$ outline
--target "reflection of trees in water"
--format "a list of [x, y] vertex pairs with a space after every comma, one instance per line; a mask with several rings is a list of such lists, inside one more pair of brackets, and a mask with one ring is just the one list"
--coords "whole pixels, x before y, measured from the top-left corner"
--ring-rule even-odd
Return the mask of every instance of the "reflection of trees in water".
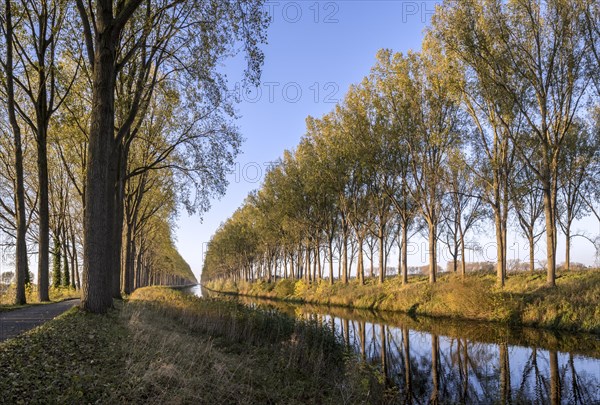
[[397, 386], [402, 403], [409, 404], [480, 403], [509, 404], [527, 403], [546, 404], [590, 404], [596, 400], [599, 393], [597, 376], [579, 375], [576, 370], [577, 364], [573, 355], [569, 355], [567, 361], [560, 363], [558, 352], [519, 348], [528, 351], [524, 365], [511, 361], [512, 346], [505, 342], [494, 344], [472, 342], [463, 338], [448, 338], [422, 332], [411, 331], [408, 327], [392, 327], [388, 325], [328, 316], [322, 319], [323, 323], [333, 326], [343, 341], [356, 352], [363, 361], [376, 366], [384, 373], [388, 382]]
[[412, 403], [412, 393], [413, 389], [412, 384], [412, 376], [410, 356], [410, 343], [409, 330], [407, 327], [403, 327], [402, 330], [403, 349], [402, 355], [402, 359], [404, 375], [404, 393], [403, 397], [406, 403]]
[[573, 354], [561, 354], [556, 349], [548, 350], [510, 345], [508, 335], [496, 332], [497, 344], [477, 342], [463, 337], [448, 337], [422, 331], [410, 330], [415, 322], [393, 322], [399, 326], [392, 326], [378, 322], [370, 322], [370, 316], [353, 316], [351, 312], [340, 316], [332, 316], [313, 307], [299, 306], [294, 307], [280, 303], [270, 307], [297, 317], [321, 323], [333, 329], [343, 342], [353, 349], [363, 361], [376, 366], [386, 375], [386, 381], [396, 386], [400, 396], [399, 401], [406, 404], [452, 403], [503, 404], [566, 404], [585, 405], [600, 402], [600, 377], [595, 373], [586, 372]]
[[500, 385], [499, 393], [500, 395], [500, 404], [508, 404], [512, 402], [511, 399], [512, 398], [511, 391], [511, 377], [509, 360], [508, 345], [505, 341], [499, 344], [499, 363]]
[[573, 354], [568, 354], [566, 363], [561, 365], [559, 353], [555, 351], [542, 351], [533, 347], [525, 365], [515, 397], [515, 402], [531, 402], [539, 404], [564, 404], [585, 405], [600, 402], [600, 387], [597, 375], [587, 375], [584, 371], [581, 375], [577, 370]]

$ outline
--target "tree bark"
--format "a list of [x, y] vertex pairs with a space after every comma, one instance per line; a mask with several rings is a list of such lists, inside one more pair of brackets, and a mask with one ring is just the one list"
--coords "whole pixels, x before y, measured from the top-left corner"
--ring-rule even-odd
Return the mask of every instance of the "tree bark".
[[[399, 247], [398, 258], [397, 267], [398, 275], [401, 279], [402, 277], [402, 242], [400, 239], [399, 243], [398, 247]], [[403, 285], [407, 283], [403, 280], [402, 283]]]
[[430, 283], [435, 283], [437, 274], [437, 259], [436, 255], [437, 255], [436, 249], [437, 241], [437, 228], [434, 223], [429, 223], [429, 255], [430, 261], [429, 268], [429, 279]]
[[379, 283], [382, 284], [385, 279], [385, 265], [386, 267], [385, 258], [385, 230], [383, 225], [380, 225], [378, 232], [379, 251]]
[[505, 248], [503, 234], [504, 236], [502, 217], [498, 207], [496, 207], [494, 216], [495, 220], [496, 236], [497, 262], [497, 282], [500, 287], [504, 287], [505, 281], [505, 268], [506, 264], [504, 259], [505, 257]]
[[322, 265], [321, 260], [321, 256], [320, 241], [317, 241], [316, 250], [316, 256], [318, 271], [318, 277], [319, 281], [322, 279], [323, 273]]
[[461, 230], [460, 244], [461, 256], [461, 277], [464, 279], [466, 275], [466, 265], [465, 244], [464, 235]]
[[[37, 118], [37, 151], [38, 181], [39, 192], [38, 209], [39, 220], [38, 241], [38, 297], [41, 302], [49, 301], [49, 231], [49, 202], [48, 179], [47, 144], [47, 121], [45, 115], [45, 105], [38, 107]], [[44, 74], [46, 68], [40, 67], [40, 94], [39, 99], [43, 105], [46, 101], [46, 88], [44, 83], [45, 79]]]
[[125, 294], [132, 294], [134, 285], [135, 259], [136, 255], [135, 248], [135, 244], [133, 238], [133, 225], [128, 222], [126, 227], [125, 246], [125, 252], [124, 289]]
[[67, 288], [69, 288], [71, 283], [70, 277], [69, 260], [69, 249], [67, 240], [67, 235], [66, 230], [63, 230], [63, 241], [64, 241], [62, 246], [63, 250], [63, 281], [62, 285]]
[[305, 251], [305, 266], [304, 270], [305, 276], [307, 283], [311, 283], [311, 277], [310, 258], [310, 248], [308, 245]]
[[113, 169], [112, 174], [115, 186], [114, 195], [114, 206], [112, 222], [111, 251], [109, 259], [112, 276], [112, 298], [121, 299], [121, 291], [124, 287], [126, 275], [122, 266], [122, 250], [124, 215], [125, 181], [124, 179], [126, 170], [125, 160], [126, 156], [121, 145], [113, 145], [113, 153], [111, 159]]
[[332, 285], [334, 284], [334, 277], [333, 256], [333, 251], [332, 240], [330, 239], [328, 244], [329, 264], [329, 284]]
[[6, 29], [5, 33], [6, 49], [6, 75], [7, 107], [10, 124], [13, 132], [13, 142], [15, 150], [15, 160], [16, 188], [15, 205], [16, 223], [17, 227], [16, 232], [15, 282], [16, 284], [16, 293], [14, 303], [17, 305], [22, 305], [26, 303], [25, 285], [29, 275], [26, 239], [26, 218], [23, 164], [23, 156], [21, 134], [21, 130], [16, 117], [15, 108], [14, 82], [13, 69], [13, 32], [12, 19], [11, 0], [5, 0], [5, 13]]
[[114, 96], [116, 69], [116, 40], [118, 36], [114, 28], [112, 1], [108, 0], [103, 1], [97, 0], [96, 5], [96, 28], [93, 72], [91, 121], [87, 154], [88, 158], [86, 169], [86, 188], [84, 222], [84, 252], [82, 296], [81, 307], [96, 314], [106, 312], [112, 305], [111, 283], [112, 279], [110, 259], [113, 217], [111, 210], [114, 206], [114, 185], [109, 170], [112, 148], [115, 116], [114, 103]]
[[357, 275], [359, 282], [360, 285], [364, 285], [364, 268], [363, 247], [363, 237], [359, 235], [358, 238], [358, 252]]
[[60, 239], [59, 234], [60, 236], [60, 230], [56, 230], [54, 233], [53, 244], [53, 280], [52, 284], [54, 288], [59, 288], [61, 285], [62, 276], [61, 275], [61, 254]]
[[345, 284], [349, 283], [348, 282], [348, 238], [347, 225], [343, 225], [343, 234], [342, 247], [343, 251], [342, 266], [342, 282]]
[[549, 184], [544, 184], [543, 188], [544, 196], [544, 205], [546, 228], [547, 252], [547, 284], [550, 286], [555, 286], [555, 270], [556, 266], [555, 255], [556, 248], [555, 233], [556, 227], [554, 211], [555, 207], [551, 188]]
[[565, 255], [565, 270], [569, 271], [570, 269], [570, 258], [571, 238], [570, 225], [567, 225], [566, 231], [565, 234], [565, 241], [566, 245], [565, 250], [566, 248]]
[[403, 224], [402, 235], [402, 250], [401, 254], [402, 258], [402, 283], [407, 285], [408, 281], [408, 266], [407, 261], [408, 263], [408, 226], [406, 222]]
[[528, 239], [529, 243], [529, 269], [531, 273], [533, 273], [535, 269], [535, 243], [533, 235], [529, 235]]

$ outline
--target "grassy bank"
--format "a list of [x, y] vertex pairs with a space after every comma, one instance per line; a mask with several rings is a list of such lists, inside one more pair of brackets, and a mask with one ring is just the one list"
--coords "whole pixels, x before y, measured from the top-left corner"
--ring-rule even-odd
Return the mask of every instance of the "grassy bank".
[[30, 285], [26, 287], [26, 296], [27, 304], [23, 305], [14, 305], [15, 290], [14, 286], [4, 287], [0, 289], [0, 312], [23, 308], [32, 305], [42, 305], [50, 303], [63, 301], [69, 299], [76, 298], [80, 298], [80, 291], [69, 287], [50, 287], [49, 294], [50, 302], [40, 302], [38, 298], [38, 293], [35, 285]]
[[583, 271], [558, 272], [555, 289], [545, 286], [545, 272], [510, 274], [504, 288], [498, 288], [493, 274], [470, 274], [464, 280], [453, 274], [443, 274], [435, 285], [430, 285], [426, 277], [412, 277], [404, 287], [398, 277], [390, 277], [381, 285], [375, 280], [368, 280], [365, 285], [360, 285], [356, 279], [347, 284], [335, 283], [332, 287], [325, 281], [309, 284], [304, 281], [282, 280], [275, 283], [259, 282], [253, 283], [224, 281], [208, 283], [207, 287], [213, 290], [250, 296], [299, 302], [385, 311], [395, 311], [410, 314], [449, 318], [488, 321], [552, 329], [600, 333], [600, 271]]
[[226, 403], [378, 403], [385, 402], [392, 394], [385, 390], [372, 370], [359, 365], [336, 340], [331, 332], [314, 323], [297, 321], [283, 315], [249, 309], [237, 304], [198, 299], [164, 288], [147, 288], [135, 292], [128, 302], [118, 304], [115, 310], [105, 315], [91, 315], [74, 308], [57, 319], [29, 333], [0, 345], [0, 366], [3, 376], [0, 380], [1, 403], [194, 403], [203, 404]]

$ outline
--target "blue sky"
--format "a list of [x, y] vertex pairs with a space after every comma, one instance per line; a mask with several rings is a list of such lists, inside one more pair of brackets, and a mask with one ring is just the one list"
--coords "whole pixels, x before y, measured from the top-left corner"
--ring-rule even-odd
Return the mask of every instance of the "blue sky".
[[[434, 10], [435, 1], [309, 1], [273, 1], [266, 3], [272, 19], [267, 46], [263, 47], [265, 56], [261, 86], [257, 89], [246, 89], [248, 94], [237, 86], [243, 67], [238, 61], [233, 61], [223, 68], [229, 73], [229, 89], [242, 95], [238, 110], [241, 117], [237, 123], [245, 140], [233, 174], [229, 177], [230, 183], [227, 194], [219, 200], [214, 201], [212, 209], [203, 215], [203, 220], [198, 216], [189, 217], [183, 212], [178, 220], [177, 243], [180, 252], [199, 277], [205, 245], [221, 222], [225, 221], [242, 203], [248, 193], [259, 187], [268, 164], [282, 155], [284, 150], [294, 148], [305, 131], [305, 119], [308, 115], [319, 116], [331, 110], [337, 100], [342, 99], [349, 86], [360, 81], [374, 64], [377, 50], [385, 48], [403, 52], [420, 49], [424, 29]], [[590, 264], [594, 261], [592, 245], [574, 240], [583, 247], [572, 252], [572, 260]], [[574, 229], [591, 228], [590, 234], [599, 234], [598, 223], [590, 218], [582, 224], [577, 224]], [[517, 242], [522, 258], [526, 258], [526, 244], [515, 236], [509, 243]], [[493, 239], [493, 233], [477, 236], [482, 242]], [[420, 254], [410, 260], [418, 265], [422, 258]], [[564, 256], [562, 246], [559, 241], [559, 262]], [[393, 257], [388, 265], [396, 265]], [[540, 258], [545, 254], [541, 245]]]

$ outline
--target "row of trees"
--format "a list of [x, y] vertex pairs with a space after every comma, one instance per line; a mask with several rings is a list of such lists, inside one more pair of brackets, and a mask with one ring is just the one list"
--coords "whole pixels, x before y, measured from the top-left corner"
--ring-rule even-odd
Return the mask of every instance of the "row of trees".
[[24, 303], [29, 255], [37, 254], [39, 299], [48, 300], [50, 251], [65, 258], [63, 266], [81, 270], [82, 307], [98, 313], [112, 306], [112, 299], [150, 282], [172, 282], [176, 279], [194, 280], [194, 276], [173, 247], [172, 228], [178, 206], [191, 212], [207, 210], [210, 197], [224, 193], [226, 171], [238, 152], [241, 138], [231, 121], [235, 114], [225, 91], [225, 80], [218, 68], [222, 60], [243, 45], [248, 61], [247, 77], [257, 81], [263, 56], [258, 47], [265, 40], [266, 16], [261, 10], [261, 2], [242, 0], [98, 0], [94, 1], [34, 0], [5, 0], [0, 13], [0, 98], [3, 107], [0, 111], [0, 159], [3, 168], [0, 175], [0, 229], [7, 237], [6, 248], [15, 251], [16, 303]]
[[507, 267], [507, 231], [513, 222], [530, 244], [530, 266], [533, 271], [535, 245], [542, 235], [546, 235], [547, 284], [555, 285], [557, 235], [560, 227], [566, 238], [566, 264], [569, 268], [573, 222], [591, 211], [595, 213], [599, 157], [598, 114], [600, 87], [600, 7], [596, 1], [536, 0], [446, 0], [437, 9], [424, 40], [421, 52], [397, 53], [381, 50], [368, 78], [350, 88], [342, 103], [320, 119], [307, 118], [307, 132], [294, 152], [289, 150], [267, 175], [261, 189], [249, 196], [244, 205], [219, 229], [210, 242], [203, 271], [203, 279], [230, 277], [236, 279], [272, 278], [278, 272], [285, 277], [304, 277], [309, 280], [321, 279], [326, 268], [330, 282], [334, 283], [334, 260], [339, 259], [339, 277], [347, 283], [355, 257], [357, 278], [363, 283], [365, 275], [364, 254], [370, 258], [372, 277], [374, 252], [378, 252], [379, 281], [384, 281], [389, 251], [395, 243], [400, 251], [398, 268], [404, 283], [408, 282], [408, 242], [419, 232], [428, 239], [429, 276], [432, 283], [436, 281], [440, 244], [446, 244], [452, 257], [453, 269], [465, 275], [467, 239], [482, 223], [493, 222], [496, 238], [498, 283], [503, 286]]

